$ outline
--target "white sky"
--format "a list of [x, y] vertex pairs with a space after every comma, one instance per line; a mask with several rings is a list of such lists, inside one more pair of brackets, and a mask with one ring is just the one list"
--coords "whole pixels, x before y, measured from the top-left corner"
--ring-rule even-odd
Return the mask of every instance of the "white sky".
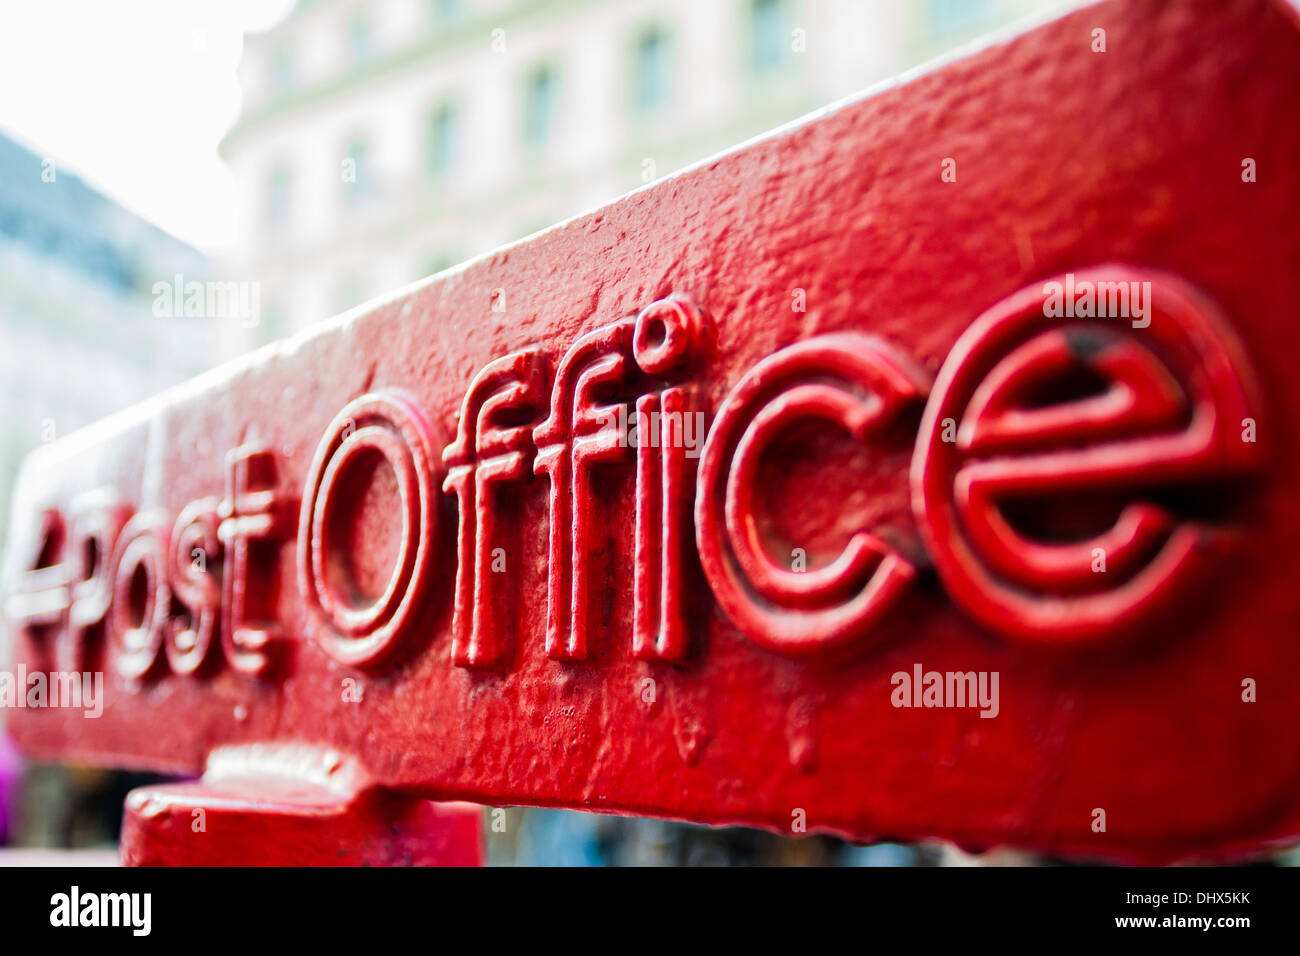
[[266, 29], [285, 16], [295, 0], [0, 0], [0, 129], [63, 169], [71, 170], [114, 199], [182, 239], [213, 253], [230, 247], [234, 230], [234, 183], [217, 153], [218, 142], [239, 114], [240, 96], [236, 72], [244, 33]]

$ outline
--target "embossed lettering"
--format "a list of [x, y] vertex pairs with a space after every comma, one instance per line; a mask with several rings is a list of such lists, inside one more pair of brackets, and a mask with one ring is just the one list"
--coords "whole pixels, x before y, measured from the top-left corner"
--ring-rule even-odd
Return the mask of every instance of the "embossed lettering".
[[[324, 620], [320, 641], [326, 652], [341, 662], [361, 666], [378, 664], [396, 650], [415, 611], [427, 591], [432, 545], [437, 529], [437, 492], [440, 487], [434, 465], [435, 432], [415, 402], [396, 391], [367, 394], [346, 405], [328, 426], [309, 469], [300, 517], [298, 540], [298, 575], [301, 592]], [[338, 510], [350, 504], [341, 488], [349, 472], [377, 456], [388, 464], [396, 481], [397, 505], [401, 525], [396, 559], [385, 588], [374, 600], [360, 601], [331, 581], [330, 569], [347, 556], [331, 553], [330, 528], [351, 518]]]
[[165, 518], [159, 511], [138, 513], [127, 522], [118, 540], [114, 557], [113, 597], [108, 614], [108, 629], [115, 667], [124, 677], [140, 680], [151, 674], [161, 661], [171, 607], [171, 591], [167, 578], [169, 529]]
[[880, 340], [850, 333], [822, 336], [793, 345], [763, 360], [738, 382], [720, 409], [701, 458], [700, 491], [696, 501], [696, 536], [702, 564], [716, 598], [729, 617], [751, 640], [771, 650], [792, 655], [813, 653], [862, 641], [908, 586], [916, 574], [912, 564], [868, 529], [857, 530], [840, 556], [821, 568], [795, 572], [770, 558], [757, 519], [754, 497], [759, 459], [770, 442], [796, 422], [816, 417], [837, 423], [859, 441], [867, 441], [927, 392], [926, 376], [902, 355]]
[[[552, 391], [549, 417], [534, 430], [537, 452], [535, 471], [550, 478], [550, 503], [547, 652], [553, 659], [578, 661], [588, 659], [590, 580], [588, 527], [592, 519], [591, 470], [599, 464], [623, 461], [630, 451], [627, 436], [618, 426], [622, 390], [643, 394], [660, 385], [656, 380], [680, 367], [698, 346], [703, 319], [697, 307], [676, 295], [647, 306], [636, 319], [627, 318], [589, 332], [572, 345], [559, 365]], [[655, 507], [654, 518], [638, 516], [639, 546], [634, 592], [641, 598], [634, 638], [639, 656], [675, 658], [684, 653], [674, 598], [662, 607], [663, 566], [652, 568], [652, 552], [679, 545], [679, 535], [672, 530], [654, 547], [662, 529], [651, 529], [647, 522], [660, 519], [663, 488], [650, 504], [638, 494], [638, 508]], [[666, 506], [675, 510], [682, 490], [684, 465], [674, 462], [686, 449], [661, 449], [638, 441], [638, 481], [662, 484], [661, 450], [673, 483]], [[684, 392], [669, 400], [678, 411], [686, 410]], [[676, 574], [674, 558], [659, 558], [668, 562], [668, 580]]]
[[[1236, 428], [1251, 409], [1249, 378], [1237, 346], [1212, 306], [1183, 283], [1169, 276], [1155, 278], [1143, 326], [1112, 316], [1045, 320], [1038, 286], [1019, 292], [980, 317], [952, 348], [923, 419], [912, 468], [914, 507], [935, 563], [954, 600], [992, 629], [1029, 641], [1053, 643], [1084, 640], [1129, 630], [1188, 589], [1221, 538], [1212, 522], [1180, 518], [1177, 489], [1243, 477], [1259, 463], [1258, 445], [1240, 442]], [[1093, 283], [1138, 281], [1138, 273], [1116, 266], [1080, 275]], [[958, 422], [956, 443], [941, 441], [939, 423], [950, 417]], [[1095, 573], [1095, 553], [1105, 555], [1105, 573]]]
[[[170, 667], [177, 674], [196, 673], [208, 661], [213, 647], [220, 643], [221, 587], [216, 566], [223, 550], [219, 534], [220, 504], [215, 496], [190, 502], [178, 515], [171, 537], [170, 576], [174, 597], [188, 613], [188, 621], [182, 613], [170, 621], [165, 651]], [[204, 560], [197, 566], [194, 559], [196, 549]]]
[[250, 610], [263, 610], [269, 620], [274, 593], [270, 593], [265, 576], [259, 576], [259, 587], [267, 590], [254, 592], [251, 586], [249, 569], [257, 548], [276, 545], [274, 540], [283, 534], [285, 526], [284, 516], [288, 502], [282, 501], [276, 490], [274, 453], [255, 444], [244, 444], [228, 452], [226, 496], [219, 505], [220, 522], [217, 533], [226, 553], [223, 581], [224, 597], [223, 650], [230, 666], [243, 673], [262, 674], [271, 666], [272, 643], [279, 631], [275, 624], [250, 622]]
[[488, 363], [473, 379], [462, 404], [456, 441], [442, 452], [447, 471], [443, 489], [457, 496], [459, 509], [458, 558], [453, 622], [452, 659], [458, 666], [480, 668], [496, 666], [501, 660], [514, 624], [508, 610], [501, 610], [491, 569], [505, 554], [494, 557], [496, 534], [494, 487], [505, 482], [520, 482], [531, 475], [532, 425], [520, 415], [532, 417], [545, 403], [544, 357], [538, 349], [528, 349]]

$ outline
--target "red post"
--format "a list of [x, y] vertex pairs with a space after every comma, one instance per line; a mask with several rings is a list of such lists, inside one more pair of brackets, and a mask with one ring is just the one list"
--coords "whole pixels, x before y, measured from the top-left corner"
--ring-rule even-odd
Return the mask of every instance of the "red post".
[[137, 866], [477, 866], [483, 863], [482, 808], [473, 804], [436, 802], [364, 783], [353, 763], [336, 755], [297, 748], [264, 750], [223, 752], [201, 781], [149, 786], [133, 790], [126, 802], [120, 851], [123, 864]]
[[[1300, 378], [1296, 374], [1295, 266], [1300, 255], [1300, 59], [1300, 29], [1289, 4], [1113, 2], [1088, 7], [902, 84], [849, 102], [376, 305], [367, 315], [338, 320], [32, 454], [19, 481], [5, 577], [13, 669], [46, 674], [74, 656], [103, 678], [102, 708], [36, 705], [11, 711], [13, 737], [33, 755], [207, 775], [202, 784], [137, 793], [128, 814], [128, 860], [269, 859], [467, 859], [469, 838], [436, 836], [456, 814], [415, 797], [563, 807], [877, 839], [947, 838], [968, 847], [1010, 845], [1079, 858], [1145, 862], [1242, 858], [1300, 836], [1300, 604]], [[341, 789], [266, 766], [232, 777], [209, 758], [254, 747], [336, 752], [357, 782]], [[197, 840], [187, 827], [198, 809], [229, 842]]]

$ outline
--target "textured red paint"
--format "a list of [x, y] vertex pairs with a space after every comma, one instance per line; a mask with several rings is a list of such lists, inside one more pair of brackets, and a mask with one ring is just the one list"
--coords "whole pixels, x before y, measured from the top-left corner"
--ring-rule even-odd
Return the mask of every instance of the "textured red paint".
[[[1218, 485], [1261, 472], [1260, 444], [1242, 441], [1243, 422], [1262, 411], [1246, 361], [1225, 321], [1172, 277], [1126, 269], [1100, 269], [1079, 274], [1072, 282], [1128, 286], [1147, 280], [1158, 292], [1149, 315], [1098, 322], [1064, 317], [1050, 322], [1044, 317], [1042, 290], [1030, 289], [988, 312], [958, 341], [946, 361], [921, 428], [914, 470], [914, 505], [931, 554], [952, 597], [989, 625], [1029, 641], [1059, 644], [1115, 638], [1121, 626], [1132, 632], [1158, 622], [1157, 615], [1217, 567], [1215, 553], [1229, 548], [1215, 519], [1178, 520], [1178, 508], [1150, 500], [1141, 491], [1164, 486], [1192, 486], [1203, 503]], [[1105, 533], [1045, 544], [1034, 541], [1012, 527], [997, 504], [1000, 498], [1029, 499], [1039, 511], [1077, 513], [1080, 493], [1105, 492], [1119, 513]], [[1024, 408], [1024, 394], [1071, 372], [1087, 374], [1109, 387], [1069, 403]], [[943, 421], [961, 422], [955, 441], [942, 440]], [[1091, 567], [1096, 552], [1106, 555], [1105, 574]]]
[[271, 776], [253, 776], [224, 782], [158, 785], [136, 789], [127, 798], [120, 851], [125, 866], [481, 866], [483, 861], [481, 823], [483, 808], [472, 804], [435, 802], [382, 789], [342, 794], [325, 786]]
[[[571, 807], [791, 830], [791, 822], [860, 839], [944, 837], [973, 848], [1006, 843], [1080, 857], [1152, 862], [1243, 856], [1300, 835], [1300, 597], [1300, 515], [1294, 264], [1299, 261], [1300, 39], [1293, 11], [1276, 3], [1103, 3], [777, 134], [267, 351], [33, 455], [18, 488], [6, 586], [32, 627], [13, 626], [15, 658], [33, 668], [68, 646], [57, 568], [29, 575], [43, 521], [71, 513], [78, 494], [105, 486], [136, 512], [174, 517], [225, 490], [222, 542], [247, 568], [224, 582], [222, 647], [188, 674], [190, 638], [132, 679], [117, 661], [201, 624], [140, 630], [142, 609], [107, 614], [113, 634], [87, 636], [87, 653], [109, 676], [103, 718], [62, 710], [15, 711], [12, 733], [31, 754], [195, 773], [215, 746], [283, 742], [327, 746], [358, 761], [377, 784], [428, 797]], [[947, 506], [969, 445], [934, 446], [947, 408], [958, 418], [999, 362], [1010, 379], [1074, 356], [1114, 399], [1138, 389], [1108, 428], [1186, 430], [1206, 401], [1217, 422], [1210, 468], [1183, 458], [1146, 485], [1158, 456], [1081, 425], [1069, 372], [1047, 388], [1074, 421], [1038, 421], [1036, 435], [1081, 445], [1001, 559], [993, 506]], [[614, 442], [599, 421], [609, 409], [672, 407], [718, 414], [740, 383], [810, 339], [884, 343], [886, 352], [846, 345], [842, 361], [897, 354], [917, 399], [856, 441], [881, 388], [862, 373], [769, 403], [771, 453], [744, 467]], [[1042, 318], [1041, 352], [1018, 354], [974, 341], [1057, 276], [1095, 270], [1152, 282], [1158, 329]], [[999, 673], [1000, 711], [893, 707], [893, 674], [924, 670]], [[357, 487], [359, 452], [342, 452], [340, 412], [364, 396], [364, 408], [406, 409], [404, 422], [355, 420], [378, 478], [307, 523], [303, 573], [294, 529], [276, 516], [314, 499], [337, 461], [337, 489]], [[1161, 548], [1191, 540], [1199, 578], [1157, 567], [1161, 600], [1115, 601], [1079, 565], [1092, 551], [1064, 545], [1098, 536], [1118, 550], [1108, 574], [1130, 581]], [[1113, 505], [1154, 505], [1098, 529], [1096, 503], [1079, 511], [1059, 494], [1090, 464], [1117, 465], [1129, 452], [1144, 480], [1124, 482]], [[886, 601], [821, 632], [796, 615], [856, 601], [877, 557], [915, 570]], [[731, 599], [709, 587], [723, 531], [758, 538]], [[503, 474], [470, 523], [457, 469], [494, 460]], [[511, 391], [470, 438], [456, 416], [479, 386]], [[985, 404], [981, 428], [1045, 406], [1038, 387]], [[649, 315], [700, 318], [677, 365], [670, 333], [636, 325]], [[744, 620], [744, 598], [794, 615], [784, 636]], [[242, 487], [225, 455], [238, 447], [271, 456]], [[772, 572], [796, 547], [806, 552], [812, 584]], [[1256, 422], [1258, 445], [1234, 446], [1241, 411]], [[471, 385], [506, 356], [508, 384]], [[527, 384], [532, 353], [544, 358], [547, 388]], [[1034, 620], [1045, 593], [1067, 616]], [[1192, 302], [1191, 323], [1159, 317]], [[1107, 53], [1089, 49], [1096, 27], [1107, 30]], [[1256, 161], [1258, 182], [1242, 182], [1243, 158]], [[1245, 678], [1258, 682], [1258, 701], [1242, 702]], [[198, 533], [156, 520], [157, 535]], [[396, 591], [372, 594], [397, 566]], [[956, 159], [956, 183], [940, 178], [947, 157]], [[726, 483], [740, 485], [728, 517]]]

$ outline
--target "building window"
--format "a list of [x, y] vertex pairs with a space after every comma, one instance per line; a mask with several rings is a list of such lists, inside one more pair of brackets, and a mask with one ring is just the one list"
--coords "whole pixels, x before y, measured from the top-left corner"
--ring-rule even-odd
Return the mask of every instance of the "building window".
[[359, 63], [368, 59], [371, 52], [371, 36], [369, 22], [363, 13], [358, 10], [353, 13], [349, 20], [348, 31], [348, 45], [350, 56], [354, 62]]
[[778, 71], [787, 63], [789, 53], [788, 0], [751, 0], [749, 29], [750, 27], [749, 50], [750, 64], [754, 72], [762, 74]]
[[279, 297], [268, 297], [261, 310], [260, 325], [261, 340], [265, 342], [274, 340], [285, 334], [288, 330], [286, 323], [283, 302]]
[[975, 31], [987, 22], [989, 12], [986, 0], [929, 0], [929, 14], [934, 34], [942, 36]]
[[292, 57], [286, 44], [280, 43], [273, 48], [271, 55], [271, 88], [274, 93], [284, 93], [291, 87], [293, 80], [293, 72]]
[[372, 194], [373, 186], [370, 165], [370, 154], [368, 142], [361, 138], [354, 138], [348, 145], [340, 164], [340, 172], [344, 196], [350, 201], [355, 201]]
[[363, 301], [362, 284], [358, 276], [353, 273], [345, 273], [343, 277], [338, 283], [335, 293], [335, 301], [334, 312], [339, 313], [345, 312]]
[[277, 229], [285, 227], [288, 223], [291, 211], [292, 176], [287, 167], [277, 165], [270, 173], [267, 198], [267, 216], [269, 224]]
[[420, 278], [437, 274], [456, 264], [457, 259], [445, 252], [441, 252], [430, 256], [423, 267], [424, 271]]
[[671, 93], [668, 39], [659, 28], [651, 28], [642, 34], [637, 42], [634, 58], [633, 99], [635, 108], [641, 113], [652, 113], [666, 105]]
[[535, 70], [528, 78], [525, 95], [524, 136], [526, 143], [531, 146], [538, 147], [548, 142], [551, 136], [554, 119], [556, 92], [556, 82], [554, 69], [544, 66]]
[[453, 167], [456, 157], [459, 121], [459, 111], [452, 103], [446, 103], [434, 108], [428, 120], [426, 148], [427, 171], [430, 178], [436, 180], [445, 179]]
[[430, 0], [430, 19], [436, 25], [447, 25], [457, 20], [461, 14], [462, 0]]

